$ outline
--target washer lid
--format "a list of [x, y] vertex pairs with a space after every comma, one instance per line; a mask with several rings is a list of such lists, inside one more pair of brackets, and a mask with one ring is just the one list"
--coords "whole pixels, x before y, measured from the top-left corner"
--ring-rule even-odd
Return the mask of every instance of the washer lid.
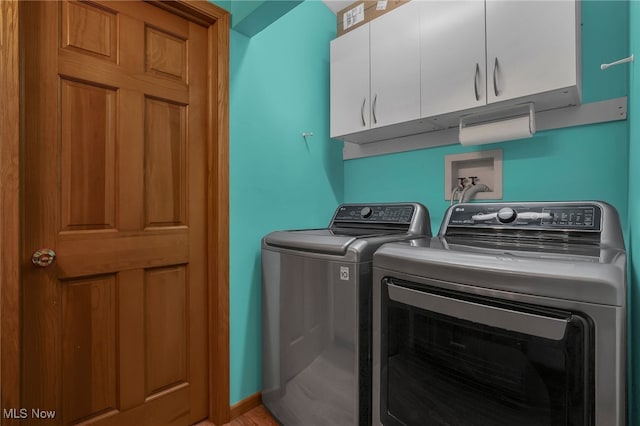
[[361, 238], [377, 237], [386, 235], [397, 234], [397, 232], [389, 231], [366, 229], [340, 228], [332, 229], [320, 229], [289, 231], [276, 231], [265, 236], [264, 241], [266, 245], [277, 247], [297, 250], [340, 255], [345, 254], [350, 244]]
[[342, 236], [334, 235], [330, 229], [311, 229], [303, 231], [275, 231], [263, 238], [266, 245], [297, 250], [309, 251], [334, 254], [343, 254], [347, 252], [347, 247], [356, 240], [356, 236]]

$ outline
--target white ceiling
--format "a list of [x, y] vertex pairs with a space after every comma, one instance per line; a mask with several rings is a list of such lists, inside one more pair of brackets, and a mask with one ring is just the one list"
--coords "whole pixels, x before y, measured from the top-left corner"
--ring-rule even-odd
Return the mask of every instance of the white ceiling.
[[336, 13], [341, 10], [353, 3], [354, 3], [355, 0], [322, 0], [325, 5], [334, 13]]

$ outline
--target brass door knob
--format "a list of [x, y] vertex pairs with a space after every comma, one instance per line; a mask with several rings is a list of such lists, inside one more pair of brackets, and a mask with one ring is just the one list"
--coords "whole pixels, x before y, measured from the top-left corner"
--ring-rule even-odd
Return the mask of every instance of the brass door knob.
[[39, 267], [47, 267], [54, 263], [56, 255], [55, 251], [50, 249], [44, 248], [38, 250], [33, 253], [32, 258], [32, 263]]

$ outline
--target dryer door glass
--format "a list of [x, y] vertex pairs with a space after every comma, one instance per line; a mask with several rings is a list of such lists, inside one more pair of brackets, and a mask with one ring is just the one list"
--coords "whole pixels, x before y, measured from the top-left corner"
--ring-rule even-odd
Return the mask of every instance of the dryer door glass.
[[494, 426], [591, 425], [593, 421], [593, 328], [589, 318], [579, 314], [456, 292], [395, 280], [384, 280], [383, 287], [381, 329], [381, 417], [384, 425], [450, 425], [463, 426], [490, 425]]

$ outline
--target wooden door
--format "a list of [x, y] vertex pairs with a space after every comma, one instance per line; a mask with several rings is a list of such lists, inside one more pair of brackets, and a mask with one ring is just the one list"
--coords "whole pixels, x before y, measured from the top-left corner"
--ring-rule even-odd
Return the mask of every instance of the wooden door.
[[[23, 220], [22, 407], [28, 408], [27, 419], [41, 425], [33, 409], [56, 413], [52, 423], [134, 425], [190, 424], [208, 416], [208, 410], [207, 201], [207, 106], [209, 53], [206, 28], [143, 2], [63, 2], [25, 2], [22, 24], [25, 43], [24, 86]], [[39, 248], [51, 248], [58, 256], [49, 268], [31, 265], [31, 255]]]

